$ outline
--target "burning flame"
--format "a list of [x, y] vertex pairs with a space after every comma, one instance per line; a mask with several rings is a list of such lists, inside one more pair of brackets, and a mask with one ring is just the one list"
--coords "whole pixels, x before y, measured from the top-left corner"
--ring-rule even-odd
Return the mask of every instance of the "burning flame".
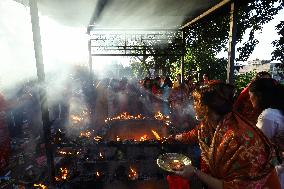
[[60, 174], [62, 174], [58, 177], [55, 177], [56, 182], [57, 181], [66, 180], [68, 175], [68, 169], [66, 168], [60, 168]]
[[78, 152], [68, 152], [60, 150], [59, 152], [58, 150], [58, 154], [63, 155], [69, 155], [78, 154], [76, 155], [80, 154], [79, 150]]
[[99, 136], [95, 136], [94, 139], [95, 141], [99, 141], [103, 138]]
[[140, 138], [140, 141], [146, 141], [148, 137], [146, 134], [144, 135]]
[[131, 167], [130, 168], [130, 171], [128, 177], [132, 180], [136, 180], [138, 177], [138, 175], [136, 171], [134, 171], [136, 170]]
[[160, 120], [167, 120], [171, 117], [168, 116], [165, 116], [159, 111], [154, 115], [155, 119]]
[[116, 141], [120, 141], [121, 140], [117, 135], [116, 140]]
[[47, 189], [47, 186], [46, 186], [42, 184], [34, 184], [35, 187], [38, 187], [42, 189]]
[[103, 159], [104, 158], [101, 152], [99, 154], [100, 159]]
[[100, 174], [97, 170], [96, 175], [98, 177], [100, 177]]
[[157, 140], [161, 140], [161, 138], [157, 132], [153, 130], [151, 130], [153, 134], [156, 138]]
[[115, 117], [111, 118], [108, 118], [104, 121], [107, 123], [108, 121], [117, 120], [141, 120], [146, 118], [140, 114], [136, 115], [137, 116], [132, 115], [128, 114], [130, 113], [124, 112], [123, 113]]
[[[141, 114], [135, 115], [137, 116], [133, 115], [128, 114], [130, 113], [124, 112], [123, 113], [115, 117], [105, 119], [105, 123], [110, 122], [108, 121], [119, 120], [139, 120], [150, 119], [149, 117], [145, 117]], [[156, 120], [165, 121], [166, 126], [171, 124], [170, 119], [170, 117], [168, 116], [163, 115], [159, 110], [154, 116], [154, 117]]]
[[83, 120], [83, 118], [78, 116], [72, 115], [71, 114], [71, 119], [75, 122], [77, 123]]
[[59, 154], [64, 155], [72, 155], [72, 153], [71, 152], [59, 151], [58, 152]]
[[85, 137], [90, 138], [91, 134], [91, 132], [90, 131], [82, 132], [84, 131], [80, 132], [80, 137]]

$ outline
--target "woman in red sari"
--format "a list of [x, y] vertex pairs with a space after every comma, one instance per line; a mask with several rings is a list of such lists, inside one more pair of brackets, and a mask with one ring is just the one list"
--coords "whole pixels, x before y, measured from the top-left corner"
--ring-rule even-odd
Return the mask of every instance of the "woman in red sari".
[[177, 171], [175, 174], [188, 178], [194, 174], [204, 183], [210, 188], [215, 189], [241, 189], [245, 188], [254, 189], [258, 188], [275, 189], [281, 189], [280, 184], [275, 171], [274, 166], [277, 161], [271, 144], [268, 139], [264, 136], [260, 130], [242, 118], [239, 114], [232, 112], [233, 87], [224, 83], [216, 82], [212, 82], [193, 92], [194, 102], [194, 107], [198, 118], [202, 120], [200, 125], [195, 129], [187, 133], [176, 136], [176, 139], [188, 143], [199, 143], [201, 150], [201, 159], [205, 162], [200, 171], [192, 166], [185, 166], [183, 170]]
[[253, 124], [256, 124], [258, 116], [261, 112], [259, 112], [255, 109], [254, 109], [252, 104], [250, 100], [249, 91], [249, 87], [252, 82], [259, 79], [264, 78], [271, 78], [271, 76], [268, 72], [264, 71], [260, 72], [258, 72], [254, 79], [242, 90], [235, 102], [233, 106], [234, 111], [238, 112], [239, 113], [245, 118]]

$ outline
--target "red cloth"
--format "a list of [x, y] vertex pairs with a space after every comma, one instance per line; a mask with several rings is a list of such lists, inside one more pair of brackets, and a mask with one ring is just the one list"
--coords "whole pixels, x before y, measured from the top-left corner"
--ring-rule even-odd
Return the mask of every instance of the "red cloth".
[[185, 179], [179, 176], [173, 175], [169, 175], [167, 176], [167, 180], [169, 187], [169, 189], [190, 189], [189, 182], [189, 180], [187, 179]]
[[241, 92], [233, 106], [233, 109], [237, 112], [241, 114], [242, 116], [253, 124], [256, 124], [259, 113], [254, 109], [250, 100], [249, 89], [250, 82], [247, 87], [242, 90], [244, 91]]

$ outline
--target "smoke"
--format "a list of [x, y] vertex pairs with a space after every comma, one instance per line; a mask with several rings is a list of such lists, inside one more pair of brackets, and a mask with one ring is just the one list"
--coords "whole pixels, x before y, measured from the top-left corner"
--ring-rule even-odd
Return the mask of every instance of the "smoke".
[[[208, 4], [207, 0], [143, 0], [110, 0], [106, 1], [98, 0], [39, 0], [38, 4], [40, 16], [40, 21], [44, 61], [46, 72], [53, 70], [64, 70], [67, 65], [74, 64], [87, 64], [88, 58], [86, 27], [89, 23], [93, 15], [96, 17], [95, 24], [102, 27], [110, 27], [115, 28], [119, 27], [134, 28], [175, 28], [180, 25], [187, 19], [196, 16], [197, 11], [208, 9], [212, 5], [219, 1], [212, 1]], [[28, 4], [28, 0], [1, 0], [0, 5], [0, 44], [1, 56], [0, 89], [6, 88], [23, 79], [32, 78], [36, 76], [35, 60], [34, 56], [32, 35], [29, 10]]]
[[[0, 90], [5, 90], [12, 87], [17, 83], [36, 78], [36, 65], [34, 55], [31, 21], [29, 9], [21, 4], [12, 0], [0, 0], [0, 46], [1, 58], [0, 81]], [[40, 21], [44, 64], [47, 75], [52, 72], [64, 72], [66, 75], [68, 70], [74, 65], [86, 65], [88, 60], [88, 54], [87, 43], [88, 37], [85, 33], [85, 27], [72, 27], [61, 24], [51, 18], [40, 13]], [[60, 79], [64, 77], [61, 74]], [[56, 82], [60, 83], [60, 80]]]
[[108, 3], [105, 7], [101, 14], [99, 19], [95, 21], [95, 25], [102, 27], [121, 28], [119, 27], [130, 28], [162, 28], [166, 29], [169, 28], [178, 28], [185, 20], [190, 19], [198, 15], [199, 11], [207, 9], [218, 1], [212, 1], [209, 2], [205, 0], [156, 0], [155, 1], [149, 0], [123, 0], [117, 1], [113, 0]]
[[[203, 11], [204, 11], [221, 1], [217, 0], [162, 0], [112, 0], [68, 0], [38, 0], [39, 10], [41, 14], [49, 17], [64, 25], [75, 27], [87, 27], [88, 24], [94, 24], [98, 26], [116, 28], [120, 27], [133, 28], [176, 28], [181, 25], [185, 21], [194, 18]], [[14, 0], [27, 5], [28, 0]]]
[[92, 15], [95, 7], [97, 3], [97, 0], [43, 0], [39, 0], [38, 2], [39, 10], [41, 14], [49, 17], [55, 20], [59, 23], [67, 26], [78, 27], [86, 27], [88, 25]]

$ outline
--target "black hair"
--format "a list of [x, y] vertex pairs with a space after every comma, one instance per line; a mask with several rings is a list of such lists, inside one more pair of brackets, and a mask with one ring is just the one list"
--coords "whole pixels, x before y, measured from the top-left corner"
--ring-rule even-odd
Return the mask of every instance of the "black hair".
[[254, 95], [257, 97], [256, 102], [257, 108], [261, 111], [268, 108], [279, 109], [282, 113], [284, 116], [284, 87], [281, 85], [275, 80], [271, 78], [261, 78], [252, 82], [249, 87], [249, 91]]
[[166, 77], [164, 81], [163, 87], [167, 85], [168, 86], [171, 88], [173, 84], [172, 83], [171, 79], [168, 77]]
[[[207, 106], [212, 110], [220, 115], [224, 115], [232, 111], [233, 105], [234, 87], [231, 85], [220, 82], [215, 82], [217, 83], [209, 83], [208, 85], [202, 86], [201, 86], [194, 91], [194, 96], [199, 97], [202, 104]], [[195, 94], [200, 94], [200, 97], [199, 95]]]
[[[144, 80], [143, 84], [144, 88], [149, 89], [153, 88], [152, 87], [152, 81], [149, 77], [145, 77]], [[146, 84], [148, 80], [150, 83], [150, 84], [148, 87]]]
[[269, 76], [267, 77], [271, 78], [271, 74], [269, 72], [265, 71], [260, 71], [262, 72], [258, 72], [255, 77], [255, 79], [259, 79], [264, 77], [265, 76]]

